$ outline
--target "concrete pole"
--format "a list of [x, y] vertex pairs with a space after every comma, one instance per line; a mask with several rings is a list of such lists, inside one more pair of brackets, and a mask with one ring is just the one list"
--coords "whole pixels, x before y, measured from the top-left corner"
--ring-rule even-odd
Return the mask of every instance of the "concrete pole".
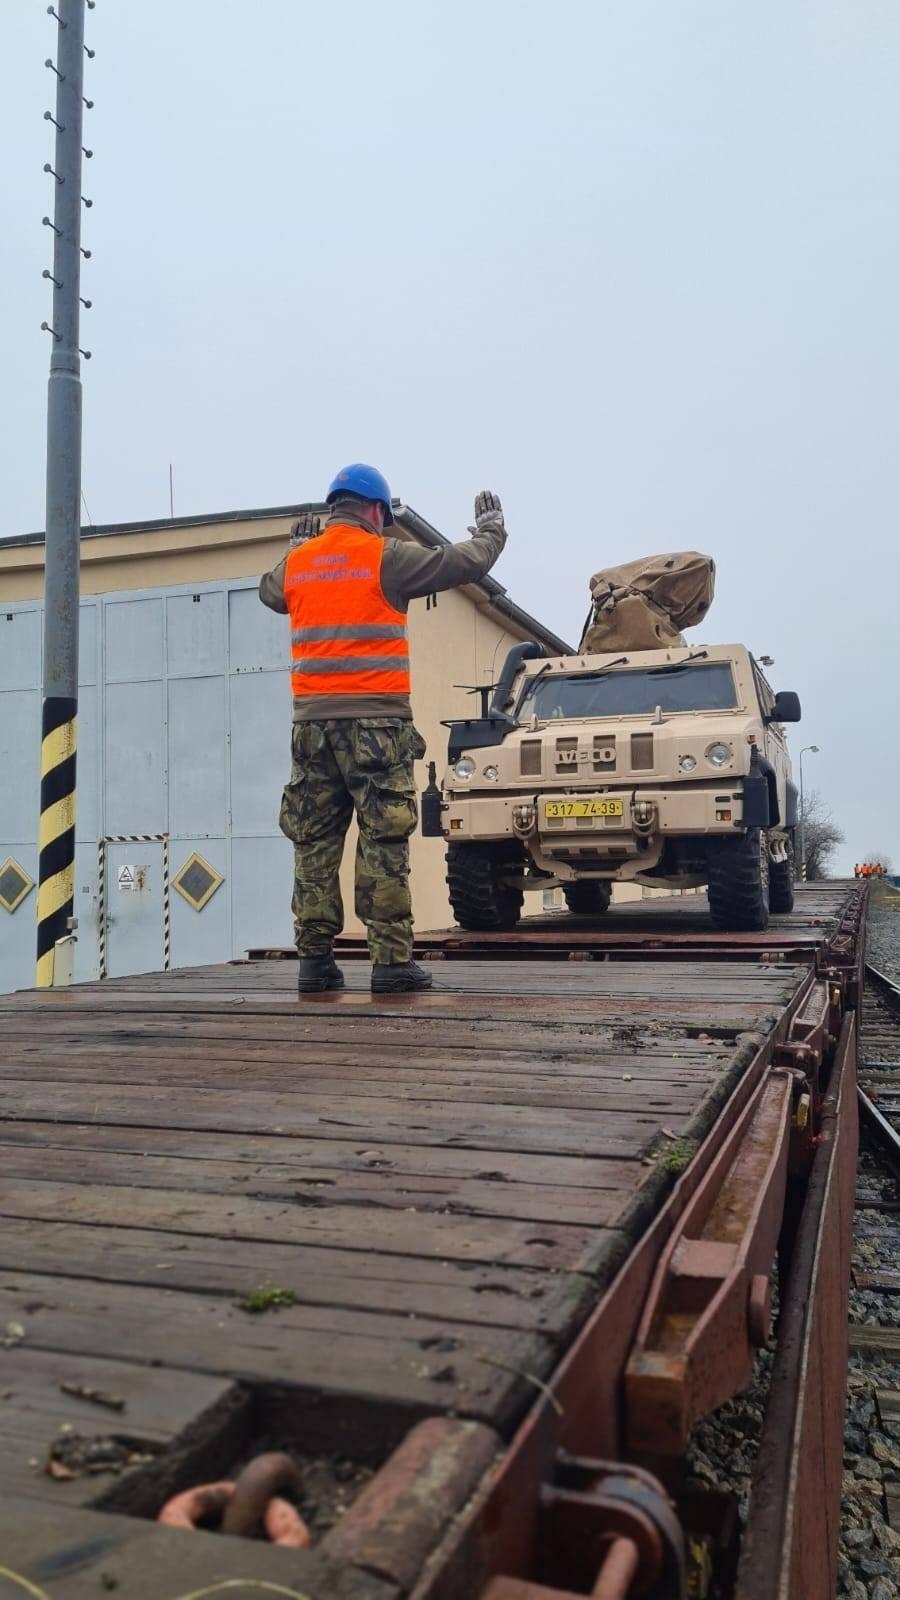
[[80, 305], [82, 129], [85, 0], [57, 0], [57, 56], [47, 64], [56, 75], [55, 163], [46, 167], [54, 187], [52, 324], [44, 324], [51, 338], [50, 374], [48, 383], [41, 798], [36, 984], [40, 987], [53, 985], [56, 943], [74, 932], [75, 781], [78, 654], [81, 457]]

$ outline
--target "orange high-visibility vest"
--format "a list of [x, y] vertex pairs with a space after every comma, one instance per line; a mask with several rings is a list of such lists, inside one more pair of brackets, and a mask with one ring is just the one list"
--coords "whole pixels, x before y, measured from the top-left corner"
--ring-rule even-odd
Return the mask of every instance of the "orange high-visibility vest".
[[292, 688], [294, 697], [321, 696], [409, 696], [410, 680], [407, 618], [387, 602], [381, 586], [381, 565], [385, 549], [382, 537], [353, 525], [335, 523], [322, 534], [293, 548], [286, 560], [284, 592], [291, 623]]

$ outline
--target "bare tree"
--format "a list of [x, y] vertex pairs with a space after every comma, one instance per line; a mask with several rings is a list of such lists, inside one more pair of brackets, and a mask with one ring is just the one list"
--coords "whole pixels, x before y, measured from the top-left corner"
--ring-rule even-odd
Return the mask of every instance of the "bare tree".
[[844, 840], [844, 832], [837, 826], [817, 790], [810, 790], [804, 796], [803, 814], [806, 866], [806, 878], [811, 881], [820, 880], [828, 877], [828, 867], [835, 850]]

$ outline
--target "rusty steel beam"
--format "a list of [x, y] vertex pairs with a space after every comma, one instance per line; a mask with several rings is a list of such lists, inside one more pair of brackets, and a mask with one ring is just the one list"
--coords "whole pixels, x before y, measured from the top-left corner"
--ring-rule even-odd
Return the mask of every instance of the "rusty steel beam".
[[499, 1436], [482, 1423], [433, 1416], [416, 1425], [353, 1502], [339, 1522], [322, 1540], [321, 1551], [336, 1562], [349, 1563], [396, 1583], [404, 1593], [410, 1589], [444, 1529], [460, 1511], [500, 1449]]
[[760, 1449], [752, 1484], [749, 1517], [742, 1546], [735, 1600], [798, 1600], [801, 1595], [827, 1600], [834, 1595], [840, 1516], [844, 1396], [848, 1348], [847, 1310], [858, 1134], [855, 1087], [857, 1044], [855, 1015], [845, 1017], [823, 1111], [822, 1128], [788, 1280], [783, 1287], [778, 1343]]
[[478, 1596], [493, 1574], [522, 1579], [539, 1569], [542, 1534], [542, 1486], [552, 1479], [561, 1449], [575, 1456], [617, 1458], [624, 1448], [621, 1425], [621, 1380], [656, 1264], [680, 1217], [739, 1119], [755, 1096], [770, 1067], [775, 1041], [771, 1038], [755, 1053], [738, 1085], [693, 1160], [595, 1308], [518, 1431], [507, 1452], [487, 1479], [466, 1513], [452, 1529], [413, 1593], [413, 1600], [459, 1600], [460, 1594]]
[[694, 1422], [735, 1394], [751, 1380], [755, 1350], [767, 1340], [770, 1321], [770, 1275], [783, 1213], [794, 1084], [792, 1073], [778, 1068], [769, 1074], [697, 1190], [663, 1253], [643, 1312], [625, 1377], [628, 1448], [640, 1454], [681, 1455]]

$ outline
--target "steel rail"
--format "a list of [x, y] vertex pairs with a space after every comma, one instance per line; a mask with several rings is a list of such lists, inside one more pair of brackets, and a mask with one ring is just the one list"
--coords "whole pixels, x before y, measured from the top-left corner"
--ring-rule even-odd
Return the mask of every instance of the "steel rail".
[[[876, 1139], [886, 1162], [896, 1177], [900, 1180], [900, 1128], [894, 1126], [878, 1107], [875, 1101], [861, 1086], [857, 1086], [859, 1109], [867, 1130]], [[900, 1023], [900, 985], [871, 963], [865, 963], [866, 978], [871, 980], [891, 1010], [896, 1013]], [[863, 1029], [863, 1042], [865, 1038], [865, 1029]]]
[[889, 1000], [898, 1011], [900, 1011], [900, 984], [872, 964], [867, 962], [865, 966], [865, 973], [867, 977], [873, 979], [876, 985], [881, 987], [885, 991]]
[[860, 1112], [864, 1120], [868, 1131], [873, 1134], [880, 1146], [884, 1157], [896, 1177], [900, 1178], [900, 1132], [887, 1120], [871, 1098], [861, 1087], [856, 1086]]

